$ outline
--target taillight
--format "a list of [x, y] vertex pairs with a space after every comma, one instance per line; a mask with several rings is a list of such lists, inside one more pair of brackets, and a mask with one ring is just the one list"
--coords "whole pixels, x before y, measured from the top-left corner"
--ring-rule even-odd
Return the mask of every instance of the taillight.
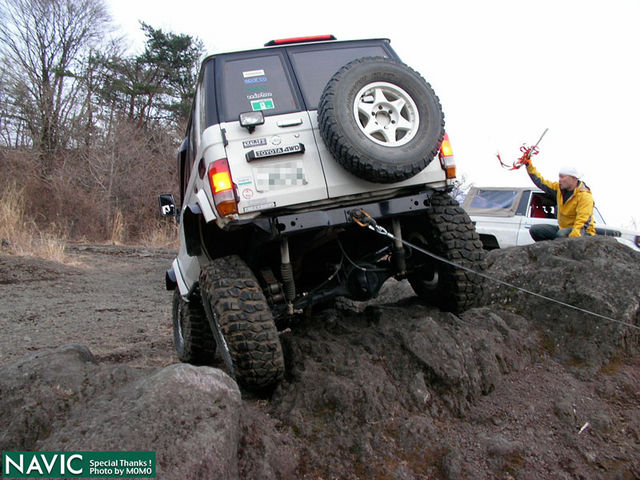
[[639, 249], [640, 247], [640, 236], [635, 236], [635, 244]]
[[221, 216], [225, 216], [238, 213], [234, 186], [227, 159], [223, 158], [215, 161], [209, 166], [208, 176], [215, 205], [218, 212]]
[[440, 149], [439, 156], [442, 168], [445, 170], [447, 179], [451, 179], [456, 177], [456, 166], [452, 148], [449, 138], [447, 133], [444, 133], [443, 140]]

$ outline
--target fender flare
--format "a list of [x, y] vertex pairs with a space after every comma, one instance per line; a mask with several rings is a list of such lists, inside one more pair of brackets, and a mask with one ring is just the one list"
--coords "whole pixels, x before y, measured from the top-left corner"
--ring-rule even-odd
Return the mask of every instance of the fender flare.
[[184, 236], [186, 251], [189, 256], [197, 256], [202, 254], [200, 231], [200, 223], [203, 219], [206, 223], [216, 220], [216, 216], [208, 200], [204, 191], [200, 190], [196, 195], [196, 202], [186, 206], [182, 214], [182, 227], [184, 232]]
[[183, 212], [182, 217], [182, 226], [184, 234], [184, 238], [186, 251], [189, 256], [199, 256], [202, 252], [200, 237], [200, 223], [202, 215], [202, 212], [198, 204], [193, 204], [187, 206]]

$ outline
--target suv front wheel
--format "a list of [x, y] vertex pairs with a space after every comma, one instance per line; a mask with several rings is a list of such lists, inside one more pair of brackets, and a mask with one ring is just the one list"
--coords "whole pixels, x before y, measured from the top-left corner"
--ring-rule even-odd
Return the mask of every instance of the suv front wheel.
[[173, 322], [174, 342], [178, 359], [182, 362], [205, 365], [209, 365], [213, 363], [216, 348], [216, 344], [207, 320], [206, 315], [199, 298], [194, 297], [188, 302], [183, 299], [178, 289], [174, 290], [172, 314]]

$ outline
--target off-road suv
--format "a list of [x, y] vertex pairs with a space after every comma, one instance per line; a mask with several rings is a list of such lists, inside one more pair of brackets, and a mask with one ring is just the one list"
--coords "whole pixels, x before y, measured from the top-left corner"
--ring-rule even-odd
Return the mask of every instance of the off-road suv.
[[[340, 295], [361, 301], [375, 297], [388, 277], [406, 278], [420, 297], [448, 311], [460, 311], [474, 304], [480, 283], [468, 269], [484, 269], [483, 247], [468, 216], [447, 193], [456, 173], [439, 102], [430, 85], [416, 72], [402, 63], [385, 38], [337, 42], [332, 36], [269, 42], [262, 49], [214, 55], [203, 60], [186, 136], [178, 155], [181, 209], [176, 207], [171, 195], [161, 195], [161, 208], [166, 215], [176, 215], [180, 223], [180, 251], [166, 277], [168, 289], [174, 289], [173, 306], [175, 344], [181, 361], [206, 364], [218, 348], [230, 373], [248, 390], [271, 387], [283, 377], [284, 363], [278, 331], [292, 326], [297, 314]], [[445, 264], [405, 246], [403, 240], [452, 261]], [[385, 228], [392, 236], [382, 236], [366, 227], [376, 225]]]

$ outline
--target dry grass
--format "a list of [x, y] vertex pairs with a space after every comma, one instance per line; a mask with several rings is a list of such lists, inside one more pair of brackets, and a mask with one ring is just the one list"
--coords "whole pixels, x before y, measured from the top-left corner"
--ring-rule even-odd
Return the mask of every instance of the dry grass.
[[152, 247], [177, 248], [177, 230], [173, 221], [161, 222], [157, 204], [157, 192], [170, 192], [178, 184], [173, 153], [176, 148], [172, 135], [158, 134], [153, 130], [145, 131], [123, 122], [103, 144], [62, 151], [56, 158], [50, 174], [43, 176], [40, 157], [36, 150], [0, 147], [0, 163], [3, 173], [0, 179], [0, 223], [0, 241], [4, 238], [0, 250], [26, 255], [56, 256], [63, 251], [65, 243], [78, 242], [123, 245], [146, 245]]
[[111, 228], [110, 243], [114, 245], [122, 245], [125, 237], [126, 229], [126, 224], [123, 216], [121, 211], [117, 210], [113, 217], [111, 221]]
[[10, 183], [5, 187], [0, 196], [0, 234], [1, 250], [17, 255], [34, 256], [62, 262], [66, 260], [65, 252], [66, 236], [55, 225], [51, 225], [46, 231], [38, 228], [34, 221], [27, 218], [25, 204], [25, 191], [14, 183]]
[[141, 237], [140, 243], [147, 247], [156, 248], [166, 248], [179, 249], [179, 243], [178, 224], [174, 221], [166, 219], [161, 219]]

